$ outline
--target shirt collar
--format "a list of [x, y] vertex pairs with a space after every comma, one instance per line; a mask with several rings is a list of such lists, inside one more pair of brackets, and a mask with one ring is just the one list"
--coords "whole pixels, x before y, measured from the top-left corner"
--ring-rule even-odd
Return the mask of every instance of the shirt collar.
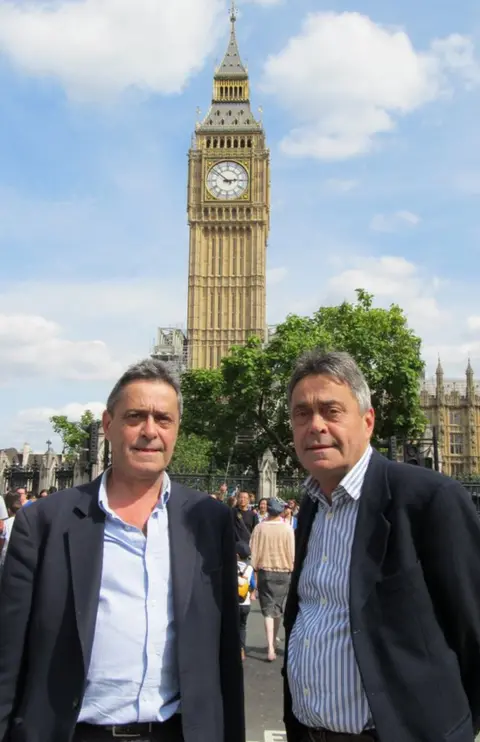
[[[356, 502], [360, 497], [366, 473], [373, 451], [372, 447], [369, 445], [360, 459], [341, 481], [332, 494], [332, 498], [341, 494], [345, 493], [351, 497]], [[323, 499], [324, 495], [318, 482], [310, 475], [305, 482], [304, 486], [308, 494], [312, 499], [317, 500]]]
[[[108, 503], [107, 486], [108, 475], [111, 469], [106, 469], [103, 474], [100, 483], [98, 499], [100, 508], [106, 513], [113, 516], [114, 514]], [[160, 495], [157, 503], [156, 508], [162, 508], [166, 506], [170, 497], [171, 491], [171, 481], [167, 472], [165, 471], [163, 475], [162, 487]]]

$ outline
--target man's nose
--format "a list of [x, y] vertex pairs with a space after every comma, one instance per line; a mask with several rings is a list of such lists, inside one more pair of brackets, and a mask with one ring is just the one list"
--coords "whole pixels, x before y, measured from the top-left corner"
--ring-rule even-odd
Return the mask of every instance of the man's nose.
[[153, 415], [149, 415], [146, 419], [143, 428], [143, 434], [146, 438], [151, 439], [157, 437], [157, 429]]
[[311, 425], [310, 427], [311, 431], [321, 433], [327, 432], [327, 427], [326, 422], [322, 415], [318, 412], [315, 412], [312, 416], [311, 421]]

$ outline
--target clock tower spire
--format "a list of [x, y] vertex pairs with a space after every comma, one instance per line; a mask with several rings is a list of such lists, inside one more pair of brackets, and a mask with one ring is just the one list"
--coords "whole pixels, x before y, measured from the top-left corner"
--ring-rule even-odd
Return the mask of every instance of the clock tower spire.
[[197, 123], [192, 147], [189, 154], [188, 199], [188, 219], [190, 231], [188, 304], [188, 341], [190, 366], [194, 368], [216, 368], [232, 346], [244, 344], [251, 335], [266, 339], [266, 252], [269, 229], [270, 192], [269, 171], [269, 156], [264, 129], [251, 110], [249, 73], [241, 59], [236, 34], [237, 13], [235, 4], [232, 0], [230, 15], [230, 37], [226, 54], [214, 73], [212, 102], [204, 119]]

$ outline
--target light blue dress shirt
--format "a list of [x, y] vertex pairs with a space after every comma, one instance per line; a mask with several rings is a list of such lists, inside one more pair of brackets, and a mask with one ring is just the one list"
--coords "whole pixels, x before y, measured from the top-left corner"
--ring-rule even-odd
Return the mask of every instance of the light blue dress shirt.
[[319, 502], [318, 511], [313, 524], [298, 586], [299, 610], [289, 641], [287, 670], [295, 717], [306, 726], [312, 728], [325, 728], [331, 731], [358, 734], [372, 726], [371, 714], [356, 660], [351, 634], [349, 603], [351, 554], [361, 493], [365, 476], [373, 450], [369, 446], [365, 453], [333, 492], [331, 506], [314, 478], [310, 477], [305, 484], [309, 496]]
[[171, 578], [167, 504], [171, 487], [169, 476], [165, 473], [160, 498], [148, 521], [146, 537], [141, 530], [127, 524], [109, 508], [107, 493], [107, 471], [102, 478], [99, 491], [99, 506], [106, 513], [101, 587], [90, 666], [88, 670], [86, 690], [78, 721], [102, 725], [165, 721], [178, 711], [180, 705], [178, 672], [176, 658], [172, 584]]

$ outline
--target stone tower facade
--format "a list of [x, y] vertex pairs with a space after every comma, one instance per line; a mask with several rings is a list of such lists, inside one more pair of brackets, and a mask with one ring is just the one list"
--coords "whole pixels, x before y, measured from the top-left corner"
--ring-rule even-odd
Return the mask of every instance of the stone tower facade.
[[232, 4], [230, 40], [226, 54], [214, 77], [212, 104], [205, 118], [197, 124], [189, 157], [188, 196], [188, 221], [190, 230], [188, 304], [188, 361], [191, 368], [216, 368], [232, 346], [244, 344], [251, 335], [266, 338], [266, 253], [269, 230], [270, 194], [269, 153], [262, 124], [255, 117], [251, 109], [249, 75], [240, 57], [235, 31], [236, 11]]
[[480, 383], [475, 381], [473, 370], [469, 360], [464, 381], [445, 379], [441, 362], [439, 361], [434, 380], [424, 382], [421, 394], [421, 404], [431, 427], [436, 426], [438, 433], [439, 456], [444, 474], [460, 478], [480, 473]]

